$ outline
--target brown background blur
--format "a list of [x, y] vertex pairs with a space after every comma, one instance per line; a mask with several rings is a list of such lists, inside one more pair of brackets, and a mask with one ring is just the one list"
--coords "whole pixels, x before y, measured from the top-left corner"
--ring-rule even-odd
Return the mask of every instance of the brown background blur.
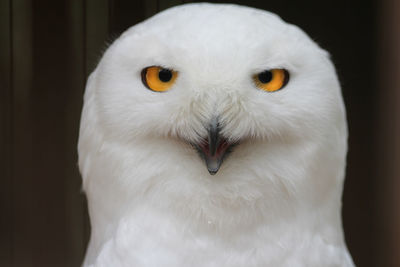
[[[76, 146], [85, 81], [106, 47], [105, 43], [110, 42], [130, 26], [170, 6], [191, 1], [65, 0], [0, 0], [0, 266], [79, 266], [83, 258], [90, 231], [85, 200], [81, 190], [81, 182], [77, 166]], [[400, 195], [400, 140], [400, 0], [335, 0], [265, 0], [261, 1], [231, 1], [276, 12], [285, 20], [301, 27], [324, 48], [330, 51], [341, 81], [347, 109], [350, 134], [347, 174], [343, 200], [343, 215], [347, 244], [357, 266], [368, 267], [377, 266], [400, 267]]]

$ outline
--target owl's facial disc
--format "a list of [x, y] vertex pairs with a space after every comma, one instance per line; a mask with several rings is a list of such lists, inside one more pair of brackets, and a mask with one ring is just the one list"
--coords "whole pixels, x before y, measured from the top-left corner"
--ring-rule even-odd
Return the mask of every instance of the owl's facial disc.
[[230, 152], [232, 148], [236, 143], [230, 143], [224, 138], [220, 135], [220, 129], [219, 124], [217, 119], [213, 119], [210, 124], [208, 130], [208, 136], [202, 140], [202, 142], [192, 145], [198, 150], [199, 154], [204, 160], [206, 164], [208, 170], [211, 175], [215, 175], [218, 171], [223, 161]]

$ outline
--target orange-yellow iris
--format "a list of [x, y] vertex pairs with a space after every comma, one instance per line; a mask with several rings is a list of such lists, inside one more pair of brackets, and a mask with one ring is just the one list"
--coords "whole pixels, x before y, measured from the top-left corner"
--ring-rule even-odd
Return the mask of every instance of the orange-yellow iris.
[[153, 67], [148, 67], [143, 70], [142, 73], [142, 79], [145, 86], [154, 91], [159, 92], [163, 92], [169, 90], [174, 83], [177, 77], [177, 72], [172, 70], [163, 68], [158, 66], [151, 66]]
[[253, 76], [253, 79], [257, 87], [265, 91], [272, 92], [276, 91], [282, 88], [286, 85], [288, 81], [289, 75], [287, 71], [283, 69], [272, 69], [260, 73]]

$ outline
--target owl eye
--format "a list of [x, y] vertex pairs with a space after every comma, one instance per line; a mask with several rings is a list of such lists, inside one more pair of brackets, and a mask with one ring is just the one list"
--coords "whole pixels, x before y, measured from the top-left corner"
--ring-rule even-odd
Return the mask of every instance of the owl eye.
[[177, 72], [169, 69], [164, 68], [157, 66], [152, 66], [144, 69], [142, 71], [141, 75], [143, 84], [149, 89], [153, 91], [159, 92], [163, 92], [169, 90], [174, 83], [177, 77]]
[[272, 92], [276, 91], [283, 88], [288, 82], [289, 80], [289, 74], [287, 70], [283, 69], [272, 69], [270, 70], [266, 70], [253, 76], [253, 79], [257, 87], [265, 91]]

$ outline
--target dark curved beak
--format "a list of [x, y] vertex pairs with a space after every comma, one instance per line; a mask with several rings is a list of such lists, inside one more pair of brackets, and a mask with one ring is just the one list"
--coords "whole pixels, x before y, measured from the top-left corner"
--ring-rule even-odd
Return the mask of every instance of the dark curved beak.
[[225, 139], [220, 135], [220, 126], [216, 117], [210, 123], [208, 129], [208, 136], [199, 144], [194, 145], [198, 151], [200, 155], [205, 161], [208, 170], [211, 175], [215, 175], [218, 171], [226, 155], [230, 152], [230, 148], [234, 145], [231, 144]]

